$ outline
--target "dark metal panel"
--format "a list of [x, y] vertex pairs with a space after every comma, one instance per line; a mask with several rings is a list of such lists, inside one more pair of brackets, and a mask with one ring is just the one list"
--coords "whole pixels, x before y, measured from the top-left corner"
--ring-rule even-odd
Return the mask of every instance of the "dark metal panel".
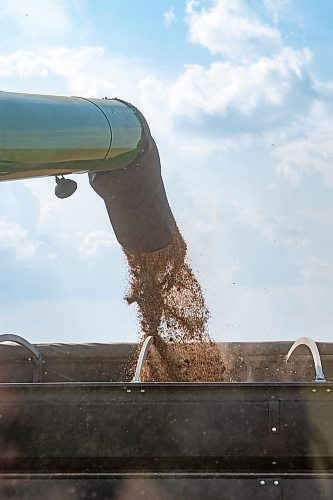
[[96, 499], [135, 500], [143, 498], [149, 500], [191, 500], [195, 499], [218, 500], [237, 500], [241, 499], [252, 500], [330, 500], [333, 496], [333, 478], [331, 474], [285, 474], [281, 475], [239, 474], [146, 474], [63, 474], [0, 474], [0, 499], [12, 498], [23, 500], [37, 500], [46, 498], [51, 500], [84, 499]]
[[[215, 384], [89, 384], [49, 384], [1, 385], [0, 390], [0, 467], [4, 470], [23, 470], [27, 468], [49, 470], [111, 470], [217, 470], [253, 471], [264, 470], [278, 471], [297, 470], [333, 470], [333, 433], [330, 423], [333, 407], [332, 397], [327, 391], [330, 385], [321, 386], [313, 393], [313, 385], [302, 386]], [[273, 422], [277, 425], [280, 419], [280, 433], [272, 432], [270, 426]]]
[[[258, 479], [216, 479], [196, 479], [176, 478], [163, 479], [159, 478], [155, 479], [146, 478], [73, 480], [69, 479], [55, 480], [14, 480], [0, 481], [0, 494], [2, 499], [39, 500], [82, 499], [115, 500], [192, 500], [196, 499], [217, 500], [238, 500], [242, 498], [249, 500], [282, 500], [282, 490], [280, 484], [276, 485], [276, 480], [270, 479], [265, 481]], [[300, 497], [294, 497], [294, 500], [302, 499]]]
[[196, 499], [217, 500], [331, 500], [333, 496], [333, 481], [329, 479], [297, 479], [279, 480], [273, 479], [265, 480], [265, 485], [260, 478], [246, 479], [174, 479], [150, 479], [131, 478], [127, 479], [70, 479], [0, 480], [0, 498], [18, 500], [62, 500], [73, 499], [124, 500], [192, 500]]
[[261, 429], [266, 428], [267, 435], [268, 411], [266, 403], [218, 403], [203, 405], [199, 403], [185, 403], [180, 404], [161, 402], [144, 404], [127, 402], [120, 402], [110, 405], [106, 402], [92, 403], [59, 401], [48, 404], [39, 404], [28, 402], [21, 405], [0, 405], [0, 457], [7, 457], [15, 447], [17, 457], [59, 456], [64, 457], [80, 457], [84, 456], [107, 457], [179, 457], [236, 455], [247, 456], [263, 455], [267, 443], [263, 443]]
[[[333, 412], [332, 399], [328, 400], [319, 399], [311, 401], [301, 401], [303, 400], [287, 401], [281, 405], [281, 431], [287, 440], [292, 442], [300, 454], [306, 455], [327, 457], [325, 456], [333, 456], [333, 433], [332, 416]], [[287, 450], [287, 453], [291, 454], [292, 450]]]
[[278, 434], [280, 431], [280, 401], [274, 396], [272, 396], [270, 401], [269, 402], [269, 431], [273, 433], [274, 434]]
[[283, 482], [283, 500], [293, 500], [297, 499], [306, 500], [331, 500], [333, 497], [333, 482], [332, 478], [318, 478], [314, 479], [306, 478], [299, 479], [285, 479]]

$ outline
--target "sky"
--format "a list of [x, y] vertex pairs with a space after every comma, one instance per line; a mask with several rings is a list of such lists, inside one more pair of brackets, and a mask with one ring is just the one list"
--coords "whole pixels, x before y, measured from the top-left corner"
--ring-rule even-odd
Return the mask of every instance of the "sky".
[[[0, 0], [0, 91], [90, 97], [116, 97], [132, 102], [146, 117], [160, 152], [163, 176], [170, 204], [188, 245], [190, 262], [203, 288], [211, 315], [209, 326], [211, 336], [218, 341], [264, 341], [291, 340], [307, 335], [318, 341], [333, 341], [333, 100], [333, 33], [331, 26], [333, 3], [329, 0], [95, 0]], [[0, 332], [20, 334], [31, 342], [135, 342], [141, 337], [135, 309], [124, 302], [128, 279], [125, 259], [112, 231], [102, 200], [90, 188], [86, 174], [70, 176], [78, 182], [78, 190], [70, 199], [60, 200], [54, 196], [54, 179], [45, 178], [0, 182]]]

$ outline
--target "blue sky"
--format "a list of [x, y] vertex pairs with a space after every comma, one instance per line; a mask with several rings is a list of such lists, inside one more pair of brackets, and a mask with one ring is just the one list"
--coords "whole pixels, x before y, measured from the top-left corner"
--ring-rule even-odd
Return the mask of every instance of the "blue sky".
[[[118, 97], [133, 102], [145, 115], [160, 149], [165, 186], [175, 215], [188, 243], [190, 259], [204, 289], [211, 313], [210, 330], [215, 340], [236, 341], [293, 339], [307, 334], [320, 341], [332, 341], [333, 251], [333, 161], [333, 66], [332, 1], [301, 0], [0, 0], [0, 89], [5, 91], [95, 97]], [[140, 335], [135, 309], [124, 302], [127, 281], [125, 260], [111, 229], [102, 202], [89, 187], [86, 175], [74, 176], [79, 185], [77, 193], [68, 200], [55, 199], [53, 178], [0, 183], [0, 331], [21, 334], [32, 342], [117, 342], [136, 341]]]

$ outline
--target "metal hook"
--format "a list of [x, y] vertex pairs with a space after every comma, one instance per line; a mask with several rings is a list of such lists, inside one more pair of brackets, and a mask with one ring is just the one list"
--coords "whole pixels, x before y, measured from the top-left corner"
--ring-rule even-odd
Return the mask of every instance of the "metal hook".
[[296, 348], [301, 345], [304, 345], [308, 347], [312, 355], [314, 363], [316, 375], [315, 382], [326, 382], [326, 380], [323, 372], [320, 354], [317, 346], [315, 342], [311, 338], [307, 337], [302, 337], [295, 341], [290, 349], [286, 357], [286, 362], [288, 361], [291, 355]]
[[41, 382], [42, 362], [42, 357], [41, 353], [36, 346], [33, 345], [21, 336], [14, 334], [0, 334], [0, 343], [8, 341], [21, 345], [25, 347], [33, 354], [35, 365], [35, 369], [33, 373], [33, 382]]
[[132, 382], [141, 382], [141, 374], [144, 363], [150, 347], [154, 342], [154, 337], [152, 336], [148, 336], [145, 340], [141, 348], [138, 360], [136, 367], [135, 374], [132, 380]]

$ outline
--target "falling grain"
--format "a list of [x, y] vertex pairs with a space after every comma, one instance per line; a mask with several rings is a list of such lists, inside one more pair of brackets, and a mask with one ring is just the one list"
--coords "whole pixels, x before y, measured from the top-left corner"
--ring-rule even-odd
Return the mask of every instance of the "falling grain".
[[152, 335], [155, 339], [154, 345], [150, 350], [142, 375], [142, 381], [221, 381], [225, 370], [221, 357], [221, 353], [216, 345], [211, 339], [207, 330], [207, 322], [209, 318], [209, 312], [206, 306], [201, 287], [186, 259], [187, 249], [185, 241], [177, 228], [172, 242], [164, 249], [148, 254], [130, 253], [124, 250], [127, 258], [129, 269], [130, 291], [126, 298], [129, 304], [136, 303], [142, 334], [140, 346], [146, 337]]

